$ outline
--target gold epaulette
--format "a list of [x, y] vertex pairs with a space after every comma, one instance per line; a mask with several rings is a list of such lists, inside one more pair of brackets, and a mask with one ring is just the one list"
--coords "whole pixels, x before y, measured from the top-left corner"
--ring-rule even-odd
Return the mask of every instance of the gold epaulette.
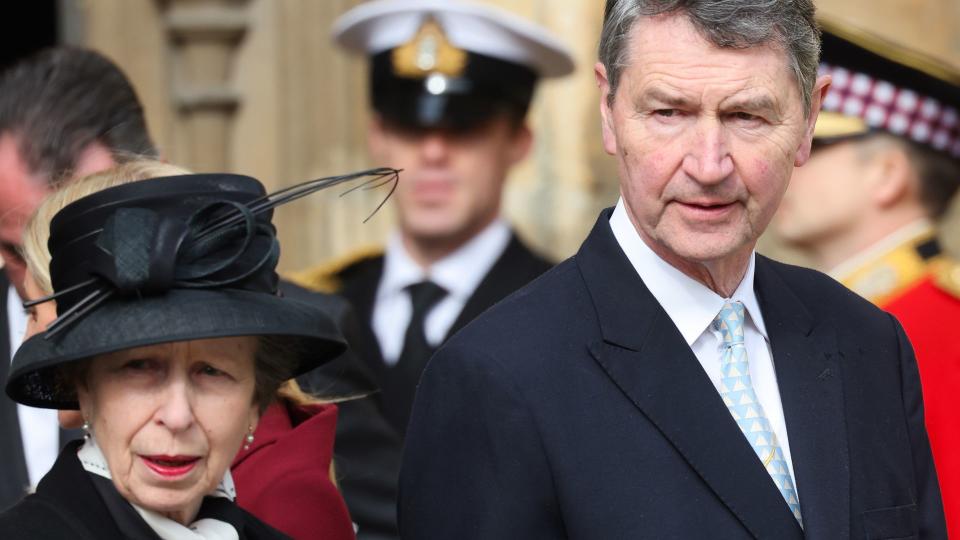
[[945, 256], [941, 256], [934, 261], [931, 268], [934, 282], [937, 287], [957, 298], [960, 298], [960, 261]]
[[339, 275], [345, 269], [365, 259], [377, 257], [383, 254], [383, 248], [379, 246], [367, 246], [350, 252], [344, 255], [310, 268], [290, 273], [286, 277], [300, 286], [320, 292], [331, 293], [337, 292], [341, 287]]
[[931, 241], [935, 236], [935, 230], [928, 225], [912, 226], [914, 230], [907, 230], [890, 237], [869, 251], [854, 258], [835, 270], [833, 275], [848, 288], [882, 308], [888, 303], [930, 276], [932, 259], [925, 258], [919, 251], [919, 247]]
[[912, 287], [927, 276], [929, 271], [928, 262], [923, 260], [916, 252], [912, 244], [903, 244], [897, 248], [859, 267], [841, 279], [842, 283], [855, 292], [877, 305], [882, 306]]

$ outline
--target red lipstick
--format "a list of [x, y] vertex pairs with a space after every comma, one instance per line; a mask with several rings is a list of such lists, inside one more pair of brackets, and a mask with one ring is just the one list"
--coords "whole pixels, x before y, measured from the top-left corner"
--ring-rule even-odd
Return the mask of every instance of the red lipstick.
[[185, 456], [179, 455], [175, 456], [159, 455], [152, 455], [148, 456], [142, 455], [140, 457], [146, 466], [161, 476], [170, 477], [176, 477], [184, 475], [192, 470], [200, 458], [195, 456]]

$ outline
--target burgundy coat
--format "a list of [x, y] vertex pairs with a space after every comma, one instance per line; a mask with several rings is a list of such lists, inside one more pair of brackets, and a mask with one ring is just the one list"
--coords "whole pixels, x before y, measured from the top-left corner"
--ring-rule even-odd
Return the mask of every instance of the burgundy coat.
[[332, 456], [337, 414], [337, 406], [330, 404], [297, 407], [275, 402], [262, 415], [255, 433], [255, 440], [249, 449], [241, 450], [234, 461], [231, 470], [237, 490], [237, 504], [268, 524], [296, 539], [321, 538], [328, 540], [351, 540], [355, 538], [352, 522], [342, 496], [330, 478], [329, 473]]

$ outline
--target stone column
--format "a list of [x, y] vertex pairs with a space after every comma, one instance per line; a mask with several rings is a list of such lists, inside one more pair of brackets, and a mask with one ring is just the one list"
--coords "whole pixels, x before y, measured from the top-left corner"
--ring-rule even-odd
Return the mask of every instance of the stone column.
[[233, 117], [241, 101], [241, 96], [231, 83], [231, 76], [236, 49], [244, 38], [248, 26], [245, 0], [173, 0], [161, 3], [164, 10], [163, 17], [170, 41], [172, 71], [171, 76], [172, 96], [176, 112], [174, 151], [180, 163], [196, 171], [228, 170], [231, 164], [229, 148]]

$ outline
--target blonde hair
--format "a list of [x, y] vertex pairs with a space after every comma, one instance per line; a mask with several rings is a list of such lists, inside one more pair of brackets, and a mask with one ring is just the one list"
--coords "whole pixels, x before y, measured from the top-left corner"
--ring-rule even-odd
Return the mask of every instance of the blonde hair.
[[68, 205], [82, 198], [102, 190], [144, 179], [191, 174], [190, 171], [177, 166], [153, 160], [139, 159], [63, 184], [61, 188], [45, 198], [27, 223], [23, 235], [21, 253], [27, 265], [28, 272], [44, 294], [51, 294], [53, 290], [50, 277], [49, 268], [51, 257], [48, 247], [51, 220], [61, 210]]

